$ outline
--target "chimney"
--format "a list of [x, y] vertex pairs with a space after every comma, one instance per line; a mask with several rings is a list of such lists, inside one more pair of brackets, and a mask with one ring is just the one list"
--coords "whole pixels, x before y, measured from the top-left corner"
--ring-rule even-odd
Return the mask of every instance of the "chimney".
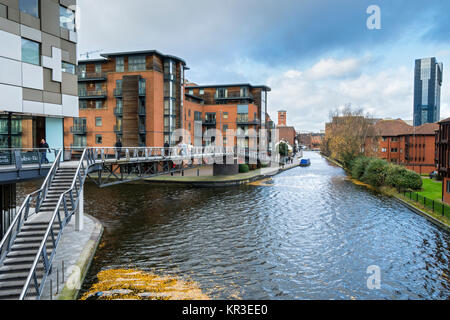
[[281, 111], [278, 111], [278, 126], [286, 126], [287, 121], [286, 117], [287, 111], [283, 110], [279, 110]]

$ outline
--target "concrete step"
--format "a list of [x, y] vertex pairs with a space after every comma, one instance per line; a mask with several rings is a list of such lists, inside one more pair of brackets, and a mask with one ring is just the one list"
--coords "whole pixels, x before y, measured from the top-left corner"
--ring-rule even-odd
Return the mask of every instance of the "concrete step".
[[[25, 250], [23, 251], [19, 251], [9, 252], [6, 257], [7, 258], [20, 258], [31, 257], [29, 256], [35, 257], [37, 253], [37, 250]], [[46, 250], [49, 255], [51, 252], [51, 248]]]
[[[25, 284], [26, 280], [26, 278], [23, 280], [15, 280], [5, 281], [0, 282], [0, 292], [3, 291], [8, 291], [22, 290]], [[39, 285], [41, 281], [42, 280], [38, 278], [38, 283]], [[1, 292], [0, 294], [1, 296]]]
[[[0, 275], [8, 274], [13, 273], [23, 273], [21, 272], [29, 273], [31, 268], [31, 264], [27, 265], [16, 265], [2, 266], [0, 269]], [[42, 263], [39, 263], [36, 268], [37, 272], [43, 272], [44, 270]]]
[[[43, 241], [43, 236], [39, 237], [30, 237], [16, 238], [14, 244], [28, 244], [41, 243], [42, 239]], [[47, 241], [51, 241], [51, 233], [49, 236], [50, 239]], [[55, 236], [56, 238], [56, 235]]]
[[34, 261], [37, 251], [36, 251], [35, 255], [27, 256], [28, 257], [9, 258], [4, 260], [3, 264], [5, 267], [8, 266], [19, 266], [23, 267], [27, 266], [31, 267], [31, 265]]
[[[11, 248], [11, 251], [23, 251], [34, 250], [38, 250], [40, 246], [40, 243], [35, 243], [17, 244], [15, 242]], [[53, 244], [52, 243], [48, 243], [47, 246], [47, 248], [53, 248]]]

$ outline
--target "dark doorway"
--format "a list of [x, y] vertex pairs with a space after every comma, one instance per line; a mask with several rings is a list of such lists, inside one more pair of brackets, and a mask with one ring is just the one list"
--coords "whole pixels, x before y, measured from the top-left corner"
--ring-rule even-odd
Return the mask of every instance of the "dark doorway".
[[46, 124], [45, 117], [37, 117], [33, 119], [33, 132], [34, 148], [38, 148], [40, 143], [42, 139], [46, 139]]

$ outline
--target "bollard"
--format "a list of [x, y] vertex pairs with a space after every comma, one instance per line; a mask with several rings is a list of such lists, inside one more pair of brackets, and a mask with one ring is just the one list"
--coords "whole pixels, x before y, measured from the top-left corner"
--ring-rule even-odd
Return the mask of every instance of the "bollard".
[[182, 171], [182, 176], [184, 176], [184, 171]]
[[197, 176], [200, 176], [200, 169], [197, 169]]
[[56, 281], [57, 279], [56, 284], [57, 284], [56, 289], [56, 294], [58, 294], [59, 290], [59, 268], [57, 268], [56, 278], [57, 277]]
[[64, 265], [64, 261], [62, 261], [62, 283], [66, 282], [65, 281]]

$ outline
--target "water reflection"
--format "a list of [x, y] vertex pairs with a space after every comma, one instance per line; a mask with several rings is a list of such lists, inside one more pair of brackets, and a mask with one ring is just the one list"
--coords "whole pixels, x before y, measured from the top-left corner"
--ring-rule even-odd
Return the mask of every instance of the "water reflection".
[[[233, 188], [210, 188], [202, 189], [137, 185], [118, 186], [102, 189], [90, 184], [86, 186], [86, 210], [105, 224], [104, 246], [98, 251], [85, 286], [85, 290], [95, 279], [95, 275], [101, 270], [113, 268], [136, 268], [163, 275], [182, 276], [196, 281], [208, 296], [217, 299], [444, 299], [450, 298], [449, 263], [449, 235], [397, 202], [348, 182], [342, 170], [329, 164], [318, 155], [311, 152], [312, 167], [296, 168], [274, 177], [273, 182], [258, 186], [244, 186]], [[369, 290], [366, 285], [368, 276], [366, 270], [371, 264], [381, 267], [381, 290]]]

